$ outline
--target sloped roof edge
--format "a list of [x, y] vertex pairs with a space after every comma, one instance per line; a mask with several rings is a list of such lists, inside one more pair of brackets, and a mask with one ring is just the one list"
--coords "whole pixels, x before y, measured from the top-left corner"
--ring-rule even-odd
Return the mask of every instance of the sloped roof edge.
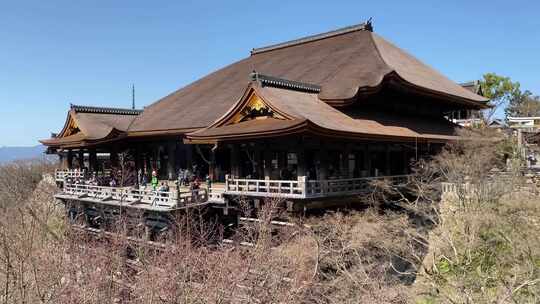
[[115, 108], [113, 107], [100, 107], [94, 106], [80, 105], [70, 104], [70, 108], [74, 110], [77, 113], [85, 113], [108, 114], [131, 115], [138, 115], [144, 111], [140, 109]]
[[252, 49], [251, 54], [252, 55], [288, 47], [315, 41], [349, 33], [362, 30], [369, 31], [373, 31], [373, 27], [370, 18], [367, 22], [345, 27], [338, 29], [318, 34], [308, 36], [288, 41], [270, 45], [265, 47], [255, 48]]

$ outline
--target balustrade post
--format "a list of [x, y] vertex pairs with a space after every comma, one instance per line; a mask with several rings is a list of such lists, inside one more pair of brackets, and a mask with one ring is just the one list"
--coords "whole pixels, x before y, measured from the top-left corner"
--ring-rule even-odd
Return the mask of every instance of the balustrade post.
[[96, 148], [90, 150], [90, 154], [88, 156], [88, 161], [90, 173], [95, 173], [98, 171], [99, 167]]
[[307, 196], [307, 177], [305, 176], [299, 176], [298, 179], [298, 186], [300, 189], [301, 193], [300, 193], [303, 198], [306, 198]]
[[72, 149], [69, 149], [67, 153], [67, 168], [65, 169], [69, 170], [73, 168], [73, 153]]
[[83, 170], [84, 166], [84, 150], [80, 149], [78, 152], [78, 159], [79, 169], [82, 170]]
[[290, 181], [289, 184], [289, 193], [292, 194], [294, 193], [293, 186], [294, 182], [292, 181]]

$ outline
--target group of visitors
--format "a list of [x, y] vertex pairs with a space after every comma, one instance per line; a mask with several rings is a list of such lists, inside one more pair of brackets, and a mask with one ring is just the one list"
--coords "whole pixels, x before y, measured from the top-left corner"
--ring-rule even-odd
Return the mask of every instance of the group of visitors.
[[178, 186], [188, 186], [189, 184], [193, 179], [195, 175], [193, 172], [196, 172], [186, 168], [187, 169], [180, 168], [178, 172], [178, 176], [177, 181]]
[[[125, 166], [122, 171], [120, 168], [114, 168], [107, 174], [100, 175], [96, 172], [91, 173], [91, 175], [78, 178], [70, 178], [66, 179], [67, 183], [98, 186], [119, 187], [133, 186], [139, 189], [149, 189], [156, 192], [159, 196], [168, 196], [171, 190], [168, 181], [160, 181], [157, 170], [152, 170], [148, 176], [146, 169], [135, 170], [134, 166]], [[191, 168], [182, 168], [178, 171], [177, 186], [179, 192], [181, 187], [186, 187], [191, 191], [194, 196], [197, 196], [202, 183], [201, 179], [194, 173], [198, 171], [195, 165]], [[207, 182], [209, 187], [209, 178], [207, 176]]]

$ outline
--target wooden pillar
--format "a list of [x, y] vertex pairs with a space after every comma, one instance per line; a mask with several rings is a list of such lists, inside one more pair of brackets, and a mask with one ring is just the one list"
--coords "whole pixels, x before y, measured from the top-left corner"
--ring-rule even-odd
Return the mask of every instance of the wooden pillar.
[[79, 169], [81, 169], [81, 171], [84, 167], [84, 150], [80, 149], [78, 152], [78, 159]]
[[134, 148], [135, 167], [135, 171], [137, 172], [141, 169], [142, 169], [144, 165], [141, 150], [138, 144]]
[[342, 158], [341, 157], [340, 171], [344, 178], [352, 178], [352, 173], [349, 166], [349, 155], [351, 151], [350, 145], [347, 144], [341, 154]]
[[254, 148], [254, 152], [255, 170], [256, 178], [259, 179], [264, 175], [264, 170], [262, 164], [262, 156], [261, 158], [262, 151], [260, 145], [257, 143], [256, 143]]
[[67, 169], [72, 169], [73, 167], [73, 153], [72, 149], [69, 149], [67, 153], [67, 157], [66, 161], [67, 163]]
[[67, 156], [65, 152], [60, 150], [56, 153], [58, 153], [59, 161], [60, 168], [64, 170], [69, 168], [67, 160]]
[[145, 161], [146, 169], [145, 173], [148, 175], [150, 175], [152, 170], [151, 157], [151, 152], [147, 150], [145, 153]]
[[210, 160], [209, 167], [209, 171], [208, 175], [209, 175], [211, 181], [213, 181], [217, 180], [216, 165], [216, 149], [211, 148], [210, 150], [209, 157], [210, 157], [209, 162]]
[[265, 179], [269, 179], [271, 178], [272, 170], [272, 152], [269, 148], [268, 146], [267, 146], [263, 153], [264, 155], [264, 175]]
[[307, 174], [306, 164], [305, 151], [303, 148], [297, 150], [297, 162], [298, 160], [297, 173], [298, 177], [302, 176], [306, 176]]
[[174, 141], [171, 141], [167, 143], [167, 176], [169, 180], [174, 180], [176, 177], [175, 171], [176, 153], [176, 146]]
[[98, 168], [97, 157], [97, 153], [95, 148], [89, 150], [89, 168], [90, 172], [96, 172]]
[[239, 177], [240, 173], [239, 160], [239, 150], [237, 145], [235, 144], [231, 144], [230, 146], [231, 152], [230, 154], [231, 158], [231, 162], [230, 160], [231, 166], [231, 174], [235, 177]]
[[387, 143], [386, 145], [385, 143], [385, 170], [384, 174], [388, 176], [391, 175], [391, 145]]
[[408, 157], [408, 151], [406, 147], [402, 146], [401, 148], [401, 152], [403, 159], [403, 164], [402, 173], [404, 174], [408, 174], [410, 169], [410, 160]]
[[369, 144], [368, 144], [364, 146], [363, 151], [364, 156], [363, 161], [363, 167], [366, 172], [366, 176], [371, 176], [371, 156], [369, 146]]
[[186, 164], [186, 169], [192, 170], [193, 164], [193, 150], [194, 146], [192, 145], [187, 145], [185, 146]]
[[328, 150], [327, 150], [324, 142], [321, 142], [320, 149], [318, 153], [319, 171], [318, 169], [317, 179], [321, 180], [325, 180], [328, 179]]
[[119, 164], [118, 155], [116, 148], [115, 149], [114, 146], [111, 149], [110, 154], [110, 158], [111, 167], [118, 167]]
[[285, 151], [278, 151], [278, 169], [280, 174], [280, 178], [278, 179], [282, 179], [281, 173], [283, 169], [287, 167], [287, 152]]

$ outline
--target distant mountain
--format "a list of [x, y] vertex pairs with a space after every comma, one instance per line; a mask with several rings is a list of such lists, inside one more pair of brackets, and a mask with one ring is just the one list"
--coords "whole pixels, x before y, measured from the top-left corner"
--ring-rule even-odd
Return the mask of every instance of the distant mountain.
[[4, 163], [9, 162], [16, 160], [34, 159], [39, 158], [39, 159], [47, 157], [44, 153], [46, 148], [42, 145], [36, 145], [38, 146], [24, 147], [10, 147], [8, 146], [0, 147], [0, 163]]

